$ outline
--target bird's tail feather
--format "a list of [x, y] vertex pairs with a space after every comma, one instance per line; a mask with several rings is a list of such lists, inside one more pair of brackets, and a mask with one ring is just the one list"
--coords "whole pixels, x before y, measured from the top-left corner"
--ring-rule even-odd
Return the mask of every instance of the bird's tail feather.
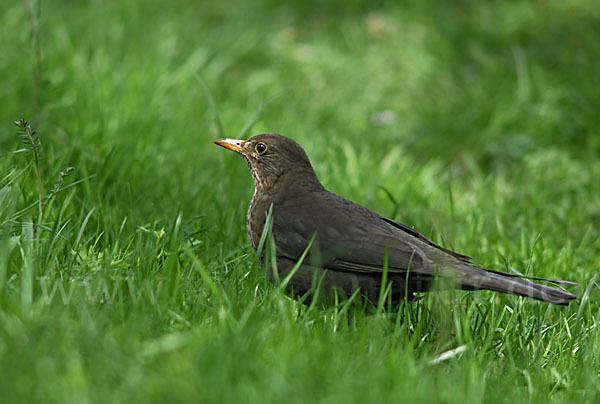
[[550, 279], [546, 278], [536, 277], [532, 277], [519, 274], [511, 274], [486, 268], [481, 268], [488, 272], [500, 275], [506, 277], [516, 278], [530, 280], [547, 282], [555, 284], [564, 285], [578, 286], [579, 284], [575, 282], [563, 280]]
[[[465, 265], [462, 269], [465, 276], [460, 277], [461, 288], [468, 290], [478, 290], [482, 289], [489, 290], [522, 296], [539, 300], [558, 305], [568, 305], [570, 301], [576, 299], [576, 296], [568, 292], [552, 287], [535, 283], [525, 280], [511, 274], [506, 274], [496, 271]], [[526, 278], [533, 279], [553, 282], [551, 280], [541, 278]], [[562, 283], [573, 284], [572, 282], [562, 281], [553, 281], [556, 283]]]

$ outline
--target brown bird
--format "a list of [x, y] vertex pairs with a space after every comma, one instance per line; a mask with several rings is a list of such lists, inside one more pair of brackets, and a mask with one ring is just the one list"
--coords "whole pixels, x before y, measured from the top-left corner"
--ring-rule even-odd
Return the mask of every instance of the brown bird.
[[[339, 291], [349, 297], [357, 290], [371, 302], [377, 302], [385, 279], [392, 303], [417, 300], [415, 293], [430, 291], [434, 283], [464, 290], [489, 290], [523, 296], [559, 305], [566, 305], [577, 296], [562, 290], [531, 282], [525, 279], [563, 284], [578, 285], [572, 282], [520, 276], [482, 268], [473, 263], [470, 257], [454, 252], [438, 245], [414, 229], [384, 217], [370, 210], [326, 190], [319, 181], [304, 150], [293, 140], [278, 134], [262, 134], [246, 140], [222, 139], [213, 143], [241, 154], [247, 161], [256, 187], [247, 214], [247, 228], [252, 247], [257, 251], [268, 213], [272, 206], [272, 234], [275, 245], [277, 276], [268, 271], [270, 279], [283, 279], [290, 273], [312, 241], [309, 252], [289, 281], [287, 286], [295, 296], [314, 292], [317, 283], [327, 296]], [[260, 258], [265, 267], [264, 251]]]

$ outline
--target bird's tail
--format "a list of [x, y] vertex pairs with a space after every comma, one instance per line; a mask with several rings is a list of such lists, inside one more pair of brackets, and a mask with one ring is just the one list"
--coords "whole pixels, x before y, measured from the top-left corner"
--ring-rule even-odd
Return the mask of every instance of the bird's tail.
[[521, 277], [517, 275], [507, 274], [500, 272], [476, 267], [469, 265], [464, 265], [459, 271], [461, 288], [467, 290], [489, 290], [522, 296], [535, 299], [557, 305], [568, 305], [572, 300], [577, 299], [575, 295], [557, 288], [535, 283], [524, 279], [531, 279], [561, 284], [576, 284], [572, 282], [555, 280], [540, 278], [535, 278]]

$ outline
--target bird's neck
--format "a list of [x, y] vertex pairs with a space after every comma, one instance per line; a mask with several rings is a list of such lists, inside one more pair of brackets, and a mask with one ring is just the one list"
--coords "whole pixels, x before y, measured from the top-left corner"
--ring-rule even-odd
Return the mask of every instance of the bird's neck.
[[311, 168], [305, 170], [283, 171], [271, 175], [265, 178], [260, 178], [253, 173], [253, 179], [255, 187], [255, 195], [276, 195], [284, 193], [286, 194], [291, 193], [296, 189], [303, 192], [307, 192], [318, 191], [324, 189], [315, 173]]

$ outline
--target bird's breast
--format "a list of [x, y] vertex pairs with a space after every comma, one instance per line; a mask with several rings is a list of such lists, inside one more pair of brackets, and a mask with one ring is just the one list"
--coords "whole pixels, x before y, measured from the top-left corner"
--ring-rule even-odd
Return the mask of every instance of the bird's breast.
[[251, 243], [252, 248], [256, 251], [259, 244], [266, 219], [266, 217], [271, 201], [263, 195], [255, 191], [250, 203], [247, 214], [246, 221], [248, 235]]

